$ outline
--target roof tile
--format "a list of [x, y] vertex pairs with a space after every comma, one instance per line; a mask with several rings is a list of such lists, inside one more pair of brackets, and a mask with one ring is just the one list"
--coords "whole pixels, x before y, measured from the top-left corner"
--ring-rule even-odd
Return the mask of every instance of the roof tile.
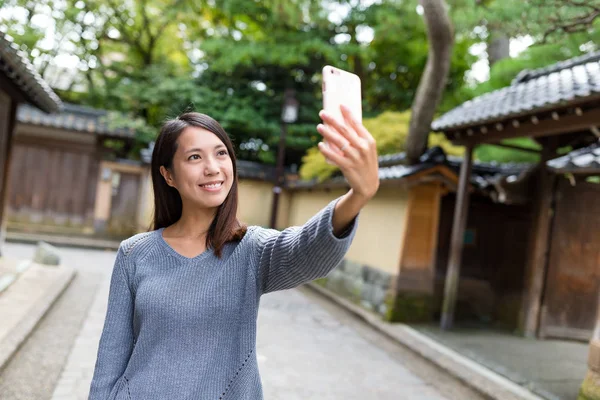
[[108, 114], [106, 110], [95, 109], [68, 103], [64, 103], [62, 113], [57, 113], [47, 114], [34, 107], [24, 104], [20, 105], [17, 111], [17, 120], [21, 123], [27, 123], [44, 126], [48, 126], [60, 129], [65, 129], [101, 135], [131, 138], [135, 136], [135, 131], [125, 128], [110, 129], [105, 120]]
[[573, 151], [563, 156], [548, 161], [547, 165], [552, 169], [562, 172], [569, 172], [573, 173], [582, 172], [582, 170], [594, 170], [600, 173], [600, 142], [587, 147]]
[[600, 94], [600, 50], [583, 56], [557, 63], [551, 66], [531, 71], [522, 71], [513, 81], [511, 85], [489, 93], [484, 94], [466, 102], [444, 114], [432, 123], [432, 130], [437, 131], [486, 123], [500, 118], [504, 119], [525, 113], [531, 113], [548, 106], [557, 105], [563, 102], [569, 102], [577, 98], [584, 98]]
[[30, 102], [46, 112], [54, 112], [59, 110], [63, 103], [38, 73], [30, 62], [26, 53], [19, 49], [19, 46], [14, 43], [13, 38], [4, 31], [0, 29], [0, 71], [7, 75], [15, 84], [23, 92]]

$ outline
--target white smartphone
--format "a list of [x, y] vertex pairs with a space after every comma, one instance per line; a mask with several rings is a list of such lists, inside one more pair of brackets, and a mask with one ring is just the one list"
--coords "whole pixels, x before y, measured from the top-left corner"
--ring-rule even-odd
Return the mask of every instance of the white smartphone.
[[[343, 123], [343, 118], [340, 108], [342, 104], [348, 107], [354, 116], [362, 123], [361, 80], [357, 75], [341, 69], [329, 65], [325, 65], [322, 70], [322, 81], [323, 109]], [[337, 146], [324, 140], [325, 144], [336, 152], [342, 154]], [[328, 159], [327, 163], [335, 164]]]

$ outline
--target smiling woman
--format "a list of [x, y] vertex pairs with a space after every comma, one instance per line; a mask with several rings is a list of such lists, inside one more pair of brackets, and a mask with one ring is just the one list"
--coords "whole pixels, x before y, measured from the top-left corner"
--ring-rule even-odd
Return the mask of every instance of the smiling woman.
[[151, 167], [155, 202], [154, 229], [166, 228], [162, 235], [167, 239], [171, 237], [174, 247], [179, 247], [186, 253], [193, 252], [199, 241], [204, 242], [206, 247], [213, 247], [216, 254], [220, 255], [223, 244], [235, 238], [241, 238], [245, 232], [245, 228], [236, 218], [238, 199], [238, 186], [235, 178], [236, 164], [233, 147], [230, 139], [218, 122], [206, 115], [198, 113], [186, 113], [174, 120], [168, 121], [163, 127], [154, 148]]
[[356, 232], [358, 213], [378, 188], [377, 154], [372, 136], [346, 110], [343, 114], [346, 121], [337, 121], [323, 113], [329, 129], [318, 128], [328, 139], [337, 143], [345, 137], [344, 154], [327, 154], [340, 166], [352, 188], [346, 195], [332, 201], [303, 225], [279, 231], [255, 226], [247, 227], [237, 220], [238, 187], [235, 155], [230, 140], [219, 123], [204, 114], [188, 113], [165, 123], [155, 144], [151, 164], [155, 201], [154, 230], [131, 237], [121, 244], [112, 272], [107, 311], [88, 400], [220, 399], [259, 400], [263, 398], [256, 354], [257, 315], [260, 298], [265, 293], [292, 288], [327, 275], [344, 257]]

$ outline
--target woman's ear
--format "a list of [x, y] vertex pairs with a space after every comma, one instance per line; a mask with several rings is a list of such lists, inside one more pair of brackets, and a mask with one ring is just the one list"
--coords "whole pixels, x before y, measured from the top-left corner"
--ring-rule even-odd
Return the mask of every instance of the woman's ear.
[[174, 180], [171, 172], [163, 166], [162, 167], [161, 165], [159, 170], [161, 174], [165, 180], [168, 185], [172, 187], [175, 187]]

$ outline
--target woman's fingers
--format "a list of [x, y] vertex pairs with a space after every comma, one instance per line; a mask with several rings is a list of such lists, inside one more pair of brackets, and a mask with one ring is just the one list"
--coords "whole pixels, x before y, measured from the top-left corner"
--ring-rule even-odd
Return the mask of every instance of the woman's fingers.
[[338, 154], [343, 157], [344, 155], [350, 158], [354, 159], [360, 156], [350, 141], [343, 136], [331, 127], [320, 123], [317, 127], [318, 132], [329, 142], [332, 143], [340, 149], [341, 153], [334, 151], [330, 149], [332, 152]]
[[344, 121], [339, 121], [330, 114], [323, 110], [319, 114], [319, 115], [327, 126], [332, 128], [349, 141], [352, 146], [358, 144], [359, 137], [352, 127], [342, 122]]
[[341, 111], [345, 121], [348, 125], [352, 127], [358, 136], [365, 139], [374, 139], [370, 133], [358, 120], [354, 114], [350, 110], [347, 106], [341, 104]]
[[319, 142], [318, 147], [321, 152], [325, 157], [331, 161], [341, 169], [344, 169], [349, 161], [343, 154], [339, 154], [338, 152], [334, 151], [323, 142]]
[[317, 124], [317, 130], [327, 141], [332, 143], [340, 148], [349, 142], [345, 139], [344, 139], [342, 135], [335, 131], [330, 127], [323, 124]]
[[377, 149], [375, 140], [368, 130], [358, 120], [347, 107], [341, 106], [343, 120], [339, 121], [323, 110], [319, 114], [326, 124], [318, 124], [317, 129], [327, 141], [341, 149], [341, 151], [337, 151], [321, 142], [318, 147], [322, 154], [330, 161], [339, 167], [354, 193], [367, 199], [373, 197], [379, 188], [379, 179]]

